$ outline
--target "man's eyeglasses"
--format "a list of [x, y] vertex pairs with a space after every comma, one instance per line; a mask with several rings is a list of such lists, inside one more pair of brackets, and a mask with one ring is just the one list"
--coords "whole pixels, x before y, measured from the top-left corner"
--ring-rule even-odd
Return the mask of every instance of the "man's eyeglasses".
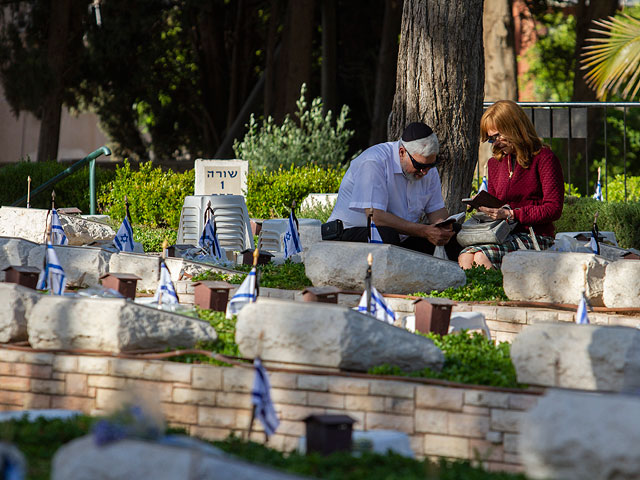
[[436, 166], [440, 163], [440, 160], [436, 160], [435, 162], [428, 164], [421, 163], [416, 161], [406, 149], [405, 150], [405, 151], [409, 157], [413, 166], [416, 170], [421, 171], [427, 170]]
[[502, 136], [500, 133], [497, 133], [491, 136], [488, 136], [487, 141], [488, 143], [493, 144], [498, 138]]

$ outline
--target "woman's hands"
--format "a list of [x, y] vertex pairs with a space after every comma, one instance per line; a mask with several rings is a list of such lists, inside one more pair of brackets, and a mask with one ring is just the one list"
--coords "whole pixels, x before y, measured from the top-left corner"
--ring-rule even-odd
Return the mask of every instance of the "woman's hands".
[[502, 219], [510, 221], [513, 220], [513, 212], [511, 208], [507, 206], [504, 206], [499, 208], [477, 207], [480, 212], [484, 213], [494, 220], [502, 220]]

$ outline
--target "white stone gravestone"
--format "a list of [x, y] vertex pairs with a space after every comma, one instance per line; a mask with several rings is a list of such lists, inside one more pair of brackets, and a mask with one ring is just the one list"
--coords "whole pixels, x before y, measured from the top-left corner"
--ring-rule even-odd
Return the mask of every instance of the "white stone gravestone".
[[196, 159], [195, 164], [195, 195], [244, 195], [246, 188], [248, 169], [248, 161], [237, 159]]

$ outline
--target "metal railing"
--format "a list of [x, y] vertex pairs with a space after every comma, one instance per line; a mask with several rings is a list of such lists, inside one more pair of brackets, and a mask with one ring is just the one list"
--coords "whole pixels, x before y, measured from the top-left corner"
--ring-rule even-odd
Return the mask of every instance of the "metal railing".
[[[640, 102], [518, 102], [532, 121], [539, 136], [545, 140], [552, 139], [566, 139], [566, 161], [563, 165], [566, 183], [573, 186], [572, 177], [572, 172], [576, 180], [580, 174], [571, 171], [572, 161], [584, 152], [585, 180], [585, 193], [594, 192], [590, 187], [589, 159], [593, 157], [591, 150], [598, 138], [602, 138], [603, 144], [604, 173], [603, 192], [604, 199], [608, 200], [610, 138], [608, 134], [611, 129], [607, 120], [613, 111], [622, 111], [622, 165], [624, 180], [624, 200], [628, 199], [627, 182], [628, 156], [627, 119], [627, 113], [629, 109], [640, 108]], [[594, 110], [602, 116], [601, 122], [602, 130], [596, 130], [597, 123], [594, 122]], [[575, 148], [575, 140], [582, 140], [584, 144], [584, 150]], [[484, 102], [484, 108], [489, 107], [494, 102]], [[555, 151], [559, 157], [565, 154]], [[640, 131], [640, 124], [634, 127]]]
[[[95, 160], [103, 154], [106, 156], [112, 155], [109, 147], [103, 146], [72, 165], [54, 177], [50, 179], [33, 190], [30, 194], [30, 199], [48, 187], [57, 183], [73, 173], [89, 162], [89, 178], [90, 200], [90, 214], [95, 216], [96, 210]], [[27, 203], [27, 194], [13, 203], [11, 206], [16, 207]]]

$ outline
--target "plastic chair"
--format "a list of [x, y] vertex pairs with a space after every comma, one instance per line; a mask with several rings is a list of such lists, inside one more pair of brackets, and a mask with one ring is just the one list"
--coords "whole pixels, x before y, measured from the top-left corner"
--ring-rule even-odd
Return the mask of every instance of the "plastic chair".
[[476, 312], [452, 312], [449, 327], [449, 333], [462, 331], [463, 330], [478, 330], [490, 340], [491, 340], [491, 335], [490, 330], [486, 323], [484, 314]]
[[188, 244], [197, 245], [204, 226], [203, 214], [209, 201], [213, 210], [219, 240], [222, 247], [229, 251], [242, 251], [248, 248], [254, 249], [255, 245], [250, 225], [250, 220], [244, 197], [240, 195], [195, 195], [186, 197], [182, 209], [176, 244]]
[[[263, 221], [258, 241], [258, 248], [273, 253], [279, 253], [284, 251], [284, 235], [288, 227], [288, 219], [269, 219]], [[321, 238], [319, 234], [321, 222], [316, 219], [298, 218], [299, 228], [299, 232], [303, 248], [308, 247], [310, 243], [313, 243], [313, 238], [316, 236], [318, 242]], [[315, 230], [317, 230], [318, 235], [312, 235]]]

